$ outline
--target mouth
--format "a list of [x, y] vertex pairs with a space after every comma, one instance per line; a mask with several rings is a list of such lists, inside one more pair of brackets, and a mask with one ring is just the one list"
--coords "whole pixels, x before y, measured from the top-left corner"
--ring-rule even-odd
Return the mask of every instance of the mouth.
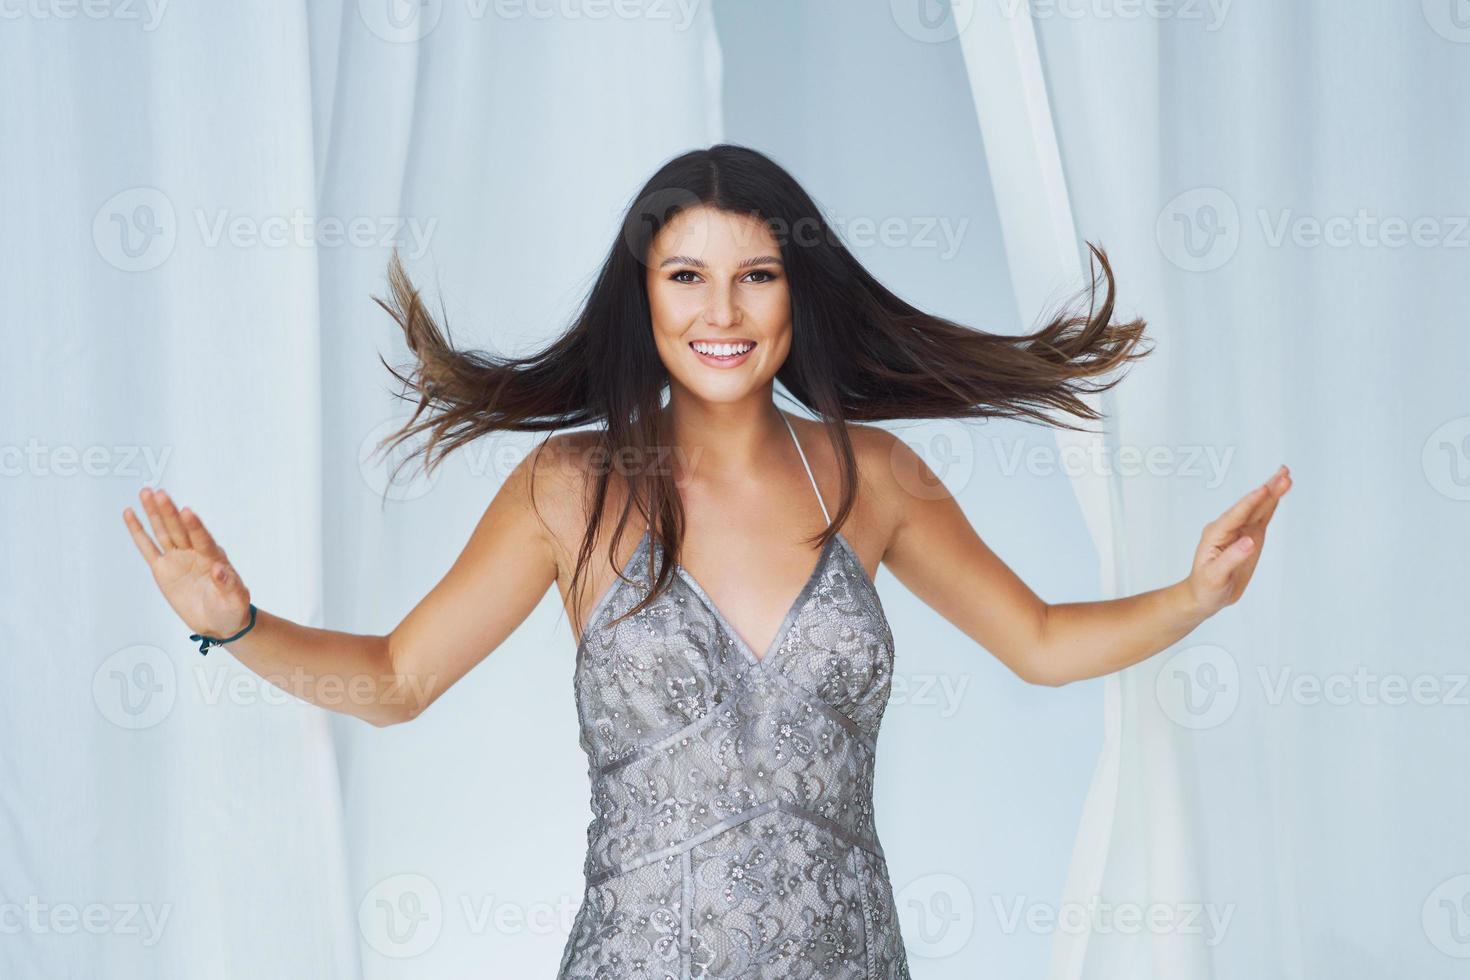
[[708, 341], [698, 340], [690, 342], [689, 346], [703, 362], [711, 366], [723, 368], [733, 367], [743, 362], [757, 346], [755, 341], [747, 339], [736, 339], [727, 341]]

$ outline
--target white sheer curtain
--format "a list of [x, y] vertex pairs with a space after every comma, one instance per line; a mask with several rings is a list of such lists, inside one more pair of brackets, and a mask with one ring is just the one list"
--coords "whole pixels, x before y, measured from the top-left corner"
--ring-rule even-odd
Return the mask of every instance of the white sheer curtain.
[[[426, 291], [444, 299], [457, 343], [520, 351], [559, 330], [587, 287], [630, 190], [669, 154], [722, 138], [721, 57], [709, 6], [322, 2], [303, 7], [29, 4], [0, 31], [0, 275], [5, 283], [0, 641], [8, 681], [0, 699], [0, 976], [549, 976], [578, 901], [586, 798], [561, 611], [553, 593], [511, 640], [414, 725], [378, 730], [289, 699], [219, 652], [201, 658], [155, 591], [118, 518], [142, 484], [162, 484], [205, 516], [267, 609], [313, 625], [386, 631], [446, 569], [527, 438], [490, 439], [455, 456], [433, 478], [391, 487], [370, 448], [404, 417], [378, 358], [406, 359], [394, 327], [370, 300], [395, 244]], [[1297, 476], [1248, 597], [1172, 650], [1103, 684], [1106, 740], [1051, 935], [1056, 978], [1460, 976], [1470, 955], [1470, 839], [1463, 827], [1464, 639], [1456, 614], [1469, 574], [1470, 422], [1465, 317], [1451, 290], [1464, 275], [1469, 35], [1450, 0], [1391, 8], [1291, 5], [1003, 4], [976, 8], [948, 35], [902, 6], [840, 20], [877, 67], [912, 80], [962, 47], [980, 114], [1020, 319], [1080, 271], [1076, 238], [1101, 240], [1116, 263], [1124, 309], [1148, 316], [1159, 346], [1109, 402], [1108, 462], [1077, 481], [1107, 591], [1139, 591], [1183, 575], [1200, 526], [1284, 460]], [[1047, 849], [1004, 822], [1026, 772], [1062, 758], [1069, 692], [1017, 691], [987, 671], [985, 772], [962, 784], [940, 772], [936, 792], [960, 792], [963, 834], [910, 801], [929, 798], [917, 760], [956, 736], [897, 703], [880, 789], [914, 971], [956, 971], [1026, 950], [983, 922], [1005, 895], [1041, 896], [1026, 912], [1048, 911]], [[910, 677], [969, 677], [974, 651], [881, 580]], [[786, 31], [747, 24], [744, 53], [819, 69], [801, 32], [829, 31], [839, 10], [768, 7]], [[968, 481], [973, 513], [1014, 562], [1056, 528], [1002, 527], [994, 515], [1032, 483]], [[930, 207], [833, 173], [836, 200], [922, 215]], [[957, 874], [970, 922], [938, 939], [929, 931]], [[814, 169], [839, 141], [815, 120], [789, 136]], [[890, 256], [923, 302], [928, 271]], [[1097, 928], [1077, 930], [1073, 911], [1103, 905]], [[751, 141], [767, 120], [740, 98]]]
[[[331, 117], [323, 167], [323, 211], [345, 217], [402, 217], [405, 263], [436, 309], [442, 298], [456, 344], [521, 354], [564, 330], [618, 232], [618, 218], [633, 192], [665, 158], [720, 139], [720, 55], [708, 6], [651, 3], [620, 5], [524, 5], [524, 16], [478, 17], [472, 5], [425, 7], [401, 43], [387, 43], [347, 4], [333, 72], [318, 77], [317, 93], [337, 92], [330, 105], [318, 103], [319, 126]], [[552, 976], [580, 898], [588, 807], [585, 758], [577, 742], [569, 629], [554, 588], [526, 624], [412, 725], [375, 729], [345, 718], [336, 725], [343, 756], [345, 826], [354, 856], [352, 882], [362, 932], [364, 977]], [[397, 328], [367, 297], [382, 292], [387, 249], [336, 249], [322, 256], [326, 554], [340, 571], [327, 595], [327, 619], [357, 629], [387, 630], [446, 572], [510, 468], [536, 438], [516, 435], [482, 440], [456, 454], [429, 478], [385, 488], [387, 464], [360, 463], [360, 453], [407, 416], [376, 353], [397, 364], [407, 359]], [[406, 235], [414, 227], [429, 230], [428, 247], [415, 256]]]
[[[612, 236], [627, 193], [667, 155], [719, 138], [718, 57], [707, 9], [688, 4], [549, 5], [360, 3], [311, 5], [26, 4], [7, 8], [0, 36], [0, 274], [5, 285], [0, 441], [4, 467], [0, 640], [6, 681], [0, 714], [0, 977], [550, 975], [581, 883], [580, 855], [565, 847], [585, 829], [585, 770], [575, 742], [568, 660], [539, 648], [566, 632], [553, 596], [496, 658], [414, 727], [378, 730], [290, 699], [217, 650], [202, 658], [157, 592], [119, 517], [143, 484], [161, 484], [203, 515], [266, 609], [305, 623], [361, 631], [388, 629], [451, 563], [523, 441], [478, 447], [426, 482], [391, 489], [381, 506], [385, 464], [359, 461], [401, 413], [378, 357], [406, 359], [388, 319], [371, 301], [394, 243], [429, 291], [443, 290], [459, 342], [522, 348], [558, 330]], [[524, 737], [526, 727], [569, 733], [553, 745]], [[454, 316], [457, 310], [494, 311], [494, 322]], [[412, 903], [438, 901], [427, 919]]]
[[1116, 678], [1120, 705], [1079, 840], [1066, 901], [1102, 909], [1090, 929], [1058, 932], [1052, 976], [1091, 978], [1463, 976], [1470, 953], [1470, 839], [1460, 818], [1470, 785], [1463, 763], [1466, 702], [1462, 604], [1470, 572], [1470, 420], [1465, 399], [1470, 370], [1463, 301], [1470, 194], [1463, 178], [1470, 110], [1456, 94], [1470, 83], [1470, 28], [1449, 1], [1418, 4], [1035, 5], [1033, 9], [1078, 233], [1110, 248], [1126, 309], [1149, 317], [1158, 348], [1118, 390], [1108, 442], [1119, 502], [1114, 532], [1119, 589], [1133, 593], [1181, 576], [1203, 523], [1287, 461], [1297, 482], [1278, 514], [1249, 594], [1178, 645]]
[[321, 622], [320, 406], [315, 257], [297, 241], [243, 243], [269, 216], [314, 209], [306, 22], [299, 8], [178, 5], [155, 17], [141, 6], [55, 9], [33, 5], [9, 10], [0, 37], [0, 198], [5, 354], [0, 409], [5, 468], [0, 620], [5, 676], [0, 713], [0, 885], [4, 916], [0, 974], [7, 977], [352, 976], [356, 953], [346, 881], [336, 761], [326, 714], [280, 696], [218, 651], [203, 658], [159, 596], [120, 519], [142, 485], [160, 483], [205, 515], [266, 606], [295, 620]]

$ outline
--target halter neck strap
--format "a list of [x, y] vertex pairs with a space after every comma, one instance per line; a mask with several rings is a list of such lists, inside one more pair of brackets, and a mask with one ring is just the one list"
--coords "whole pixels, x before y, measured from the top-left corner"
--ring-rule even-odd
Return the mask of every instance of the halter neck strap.
[[802, 462], [827, 523], [831, 524], [831, 518], [809, 464], [805, 453], [785, 412], [778, 409], [786, 425], [799, 454]]

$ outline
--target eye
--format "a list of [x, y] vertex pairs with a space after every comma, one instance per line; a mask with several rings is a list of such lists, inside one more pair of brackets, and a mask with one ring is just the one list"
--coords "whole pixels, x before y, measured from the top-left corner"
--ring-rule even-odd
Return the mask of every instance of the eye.
[[[688, 284], [698, 280], [698, 274], [691, 270], [678, 270], [670, 274], [669, 279], [671, 281]], [[754, 281], [759, 284], [768, 283], [778, 279], [779, 275], [772, 271], [763, 269], [757, 269], [747, 274], [747, 278], [751, 276], [765, 277]], [[681, 278], [686, 276], [695, 277], [691, 279]]]

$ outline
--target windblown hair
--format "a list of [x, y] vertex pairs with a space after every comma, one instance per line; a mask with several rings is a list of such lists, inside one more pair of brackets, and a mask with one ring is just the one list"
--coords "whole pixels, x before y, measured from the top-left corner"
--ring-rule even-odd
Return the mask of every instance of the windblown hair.
[[650, 245], [661, 228], [686, 209], [703, 206], [761, 219], [778, 240], [790, 297], [792, 348], [776, 379], [824, 424], [839, 461], [842, 494], [833, 521], [813, 542], [824, 544], [844, 525], [854, 505], [859, 471], [846, 423], [905, 419], [1018, 418], [1071, 429], [1100, 417], [1084, 399], [1121, 381], [1120, 366], [1147, 353], [1143, 320], [1114, 324], [1114, 278], [1104, 251], [1090, 243], [1089, 287], [1035, 332], [1013, 336], [984, 332], [917, 309], [879, 283], [839, 240], [812, 199], [789, 173], [766, 156], [744, 146], [720, 144], [685, 153], [665, 163], [638, 192], [576, 320], [563, 335], [527, 357], [506, 357], [456, 348], [426, 308], [395, 253], [388, 268], [389, 298], [373, 297], [397, 322], [416, 361], [407, 375], [383, 363], [418, 403], [410, 420], [383, 445], [395, 445], [424, 431], [428, 441], [401, 462], [422, 454], [429, 472], [458, 446], [495, 431], [546, 431], [594, 424], [600, 460], [647, 460], [642, 467], [602, 467], [588, 485], [588, 520], [570, 587], [574, 616], [581, 621], [581, 585], [602, 524], [614, 475], [628, 482], [606, 557], [616, 572], [620, 541], [635, 507], [665, 555], [657, 568], [649, 556], [652, 589], [627, 615], [636, 613], [669, 587], [680, 552], [685, 519], [674, 477], [660, 463], [662, 399], [670, 378], [655, 348], [645, 276]]

